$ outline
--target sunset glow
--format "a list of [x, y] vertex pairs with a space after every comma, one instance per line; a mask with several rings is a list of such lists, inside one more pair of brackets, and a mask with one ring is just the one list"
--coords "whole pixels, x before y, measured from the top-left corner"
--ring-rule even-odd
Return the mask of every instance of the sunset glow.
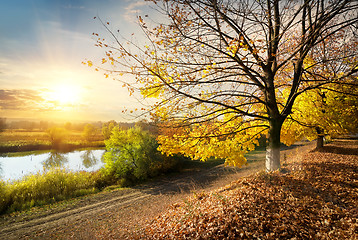
[[127, 116], [121, 112], [125, 109], [135, 109], [140, 107], [139, 103], [129, 95], [127, 89], [122, 87], [121, 83], [106, 78], [104, 74], [82, 64], [83, 61], [94, 60], [103, 54], [102, 50], [95, 47], [95, 41], [92, 36], [93, 32], [102, 33], [106, 31], [94, 16], [101, 14], [105, 19], [114, 23], [124, 33], [133, 33], [137, 26], [136, 13], [146, 8], [146, 4], [129, 1], [106, 1], [106, 5], [101, 1], [43, 1], [37, 0], [31, 1], [22, 0], [18, 1], [1, 1], [2, 14], [0, 24], [1, 33], [0, 60], [0, 117], [9, 119], [16, 118], [33, 119], [38, 118], [51, 120], [64, 119], [69, 121], [73, 119], [85, 121], [92, 120], [112, 120], [127, 121]]
[[59, 85], [61, 86], [57, 86], [54, 90], [51, 97], [53, 100], [58, 102], [62, 105], [74, 105], [79, 102], [80, 98], [80, 92], [79, 88], [74, 86], [68, 85]]
[[73, 85], [68, 84], [66, 84], [61, 85], [57, 85], [50, 89], [46, 89], [44, 90], [42, 95], [44, 100], [44, 105], [48, 108], [52, 109], [53, 110], [70, 110], [77, 106], [81, 104], [80, 102], [81, 100], [81, 91], [80, 87]]

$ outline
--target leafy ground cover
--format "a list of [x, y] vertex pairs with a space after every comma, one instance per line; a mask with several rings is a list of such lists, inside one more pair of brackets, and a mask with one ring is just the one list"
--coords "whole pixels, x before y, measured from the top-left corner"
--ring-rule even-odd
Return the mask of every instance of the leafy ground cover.
[[276, 172], [269, 174], [262, 172], [243, 178], [220, 189], [207, 193], [195, 194], [183, 201], [172, 205], [170, 209], [156, 218], [146, 227], [145, 232], [140, 238], [157, 239], [311, 239], [358, 239], [358, 142], [351, 140], [340, 140], [326, 146], [320, 150], [307, 153], [303, 159], [295, 159], [287, 163], [283, 173]]

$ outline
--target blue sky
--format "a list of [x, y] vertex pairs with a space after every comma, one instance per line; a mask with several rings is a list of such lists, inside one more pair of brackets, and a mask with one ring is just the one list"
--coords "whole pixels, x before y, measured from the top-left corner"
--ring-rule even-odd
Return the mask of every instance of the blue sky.
[[130, 97], [126, 89], [122, 88], [120, 83], [104, 77], [102, 73], [97, 72], [81, 63], [83, 61], [100, 59], [103, 54], [103, 50], [96, 48], [92, 33], [106, 33], [95, 16], [100, 16], [103, 20], [108, 21], [125, 35], [137, 30], [136, 16], [148, 14], [150, 9], [145, 1], [109, 0], [10, 0], [12, 1], [0, 1], [0, 116], [7, 118], [52, 118], [60, 120], [77, 120], [90, 121], [115, 119], [121, 121], [130, 119], [120, 113], [126, 108], [130, 110], [139, 106], [136, 100]]

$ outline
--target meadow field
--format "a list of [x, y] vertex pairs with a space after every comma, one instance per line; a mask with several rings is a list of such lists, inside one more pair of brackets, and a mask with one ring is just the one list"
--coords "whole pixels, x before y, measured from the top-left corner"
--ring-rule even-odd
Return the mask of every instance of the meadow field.
[[[6, 130], [0, 134], [0, 153], [17, 152], [29, 151], [42, 150], [48, 150], [52, 149], [52, 145], [51, 139], [49, 135], [46, 131], [38, 130], [32, 130], [32, 131], [20, 129], [12, 130]], [[77, 148], [88, 147], [104, 147], [104, 139], [102, 134], [98, 132], [92, 136], [90, 141], [86, 140], [83, 135], [83, 131], [67, 130], [61, 142], [62, 146], [62, 150], [68, 151], [73, 150]]]

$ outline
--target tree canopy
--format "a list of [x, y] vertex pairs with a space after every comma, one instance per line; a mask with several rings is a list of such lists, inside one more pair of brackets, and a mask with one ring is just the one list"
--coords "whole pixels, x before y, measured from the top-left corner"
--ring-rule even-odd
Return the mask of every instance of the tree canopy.
[[[159, 138], [160, 150], [168, 154], [182, 153], [192, 158], [204, 160], [212, 156], [225, 158], [228, 164], [239, 165], [245, 164], [244, 154], [254, 149], [261, 134], [267, 134], [268, 140], [266, 159], [266, 167], [269, 172], [280, 168], [280, 154], [279, 150], [281, 141], [290, 142], [296, 138], [291, 136], [288, 130], [280, 132], [287, 118], [296, 123], [303, 122], [304, 115], [300, 115], [300, 111], [304, 111], [306, 115], [311, 109], [300, 107], [305, 98], [318, 95], [322, 88], [329, 92], [335, 92], [338, 86], [348, 86], [341, 89], [344, 97], [348, 95], [347, 89], [356, 88], [358, 67], [357, 46], [358, 2], [350, 0], [266, 0], [246, 0], [242, 1], [224, 0], [171, 0], [162, 1], [152, 1], [164, 21], [160, 23], [153, 22], [151, 18], [138, 16], [138, 20], [146, 40], [146, 44], [141, 44], [133, 40], [128, 40], [118, 32], [114, 30], [108, 22], [101, 22], [111, 35], [112, 39], [106, 40], [94, 33], [98, 37], [97, 46], [105, 48], [105, 56], [102, 60], [103, 65], [95, 67], [105, 70], [105, 75], [123, 82], [130, 92], [139, 91], [145, 98], [156, 98], [149, 111], [152, 117], [168, 129]], [[133, 80], [121, 76], [125, 74], [133, 75]], [[94, 64], [90, 61], [86, 61], [90, 67]], [[295, 104], [301, 95], [302, 100]]]

